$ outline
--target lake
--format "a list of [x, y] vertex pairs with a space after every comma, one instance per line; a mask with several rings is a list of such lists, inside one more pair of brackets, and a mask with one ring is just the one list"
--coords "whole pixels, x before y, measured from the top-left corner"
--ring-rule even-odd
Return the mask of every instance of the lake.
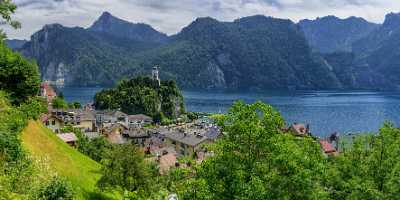
[[[252, 103], [259, 100], [270, 104], [280, 111], [288, 124], [294, 122], [309, 123], [313, 134], [320, 136], [324, 136], [334, 132], [347, 133], [372, 132], [376, 132], [386, 119], [398, 125], [400, 121], [400, 92], [351, 91], [268, 91], [256, 93], [250, 92], [237, 92], [183, 91], [186, 105], [188, 111], [223, 113], [227, 111], [234, 101], [241, 100], [247, 103]], [[91, 102], [95, 93], [102, 88], [62, 88], [61, 90], [64, 94], [66, 101], [78, 101], [84, 104]]]

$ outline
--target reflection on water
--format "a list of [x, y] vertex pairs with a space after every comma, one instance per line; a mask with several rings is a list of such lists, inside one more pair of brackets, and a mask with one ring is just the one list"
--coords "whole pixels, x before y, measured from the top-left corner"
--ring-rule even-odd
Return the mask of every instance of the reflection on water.
[[[349, 91], [294, 91], [290, 92], [286, 91], [268, 91], [261, 93], [237, 92], [221, 92], [199, 91], [184, 91], [185, 102], [188, 111], [207, 112], [226, 112], [234, 101], [241, 100], [247, 103], [252, 103], [259, 100], [270, 104], [280, 111], [287, 122], [288, 123], [298, 122], [309, 123], [313, 134], [323, 136], [336, 131], [343, 133], [358, 132], [373, 132], [377, 131], [384, 121], [388, 120], [396, 124], [400, 121], [400, 93], [394, 92]], [[78, 101], [84, 103], [91, 102], [95, 93], [102, 88], [63, 88], [62, 90], [67, 101]]]

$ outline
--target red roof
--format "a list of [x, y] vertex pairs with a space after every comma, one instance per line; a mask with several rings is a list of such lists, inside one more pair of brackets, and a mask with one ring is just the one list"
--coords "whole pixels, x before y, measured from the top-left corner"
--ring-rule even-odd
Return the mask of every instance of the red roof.
[[41, 88], [45, 90], [46, 91], [46, 95], [50, 97], [52, 97], [56, 96], [56, 93], [55, 92], [48, 82], [44, 82], [41, 84]]
[[332, 144], [325, 140], [321, 140], [319, 141], [321, 146], [321, 147], [325, 154], [326, 153], [331, 153], [336, 152], [336, 150], [332, 145]]

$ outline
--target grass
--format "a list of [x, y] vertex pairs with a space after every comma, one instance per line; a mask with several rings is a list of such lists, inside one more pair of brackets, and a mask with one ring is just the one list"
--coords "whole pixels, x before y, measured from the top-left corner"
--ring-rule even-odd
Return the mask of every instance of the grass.
[[77, 199], [118, 199], [116, 194], [102, 194], [96, 191], [96, 183], [100, 176], [99, 172], [101, 167], [99, 163], [82, 154], [62, 141], [50, 130], [45, 127], [42, 123], [35, 121], [30, 121], [28, 125], [23, 132], [22, 137], [22, 141], [25, 148], [36, 158], [46, 158], [49, 162], [50, 167], [61, 176], [67, 178], [74, 187], [75, 191], [77, 194]]

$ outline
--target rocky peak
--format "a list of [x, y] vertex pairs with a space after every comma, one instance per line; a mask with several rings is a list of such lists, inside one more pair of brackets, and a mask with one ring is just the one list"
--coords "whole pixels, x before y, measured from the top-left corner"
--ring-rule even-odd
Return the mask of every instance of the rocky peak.
[[399, 28], [400, 26], [400, 13], [390, 13], [386, 15], [385, 20], [383, 24], [384, 27], [387, 28]]
[[139, 41], [150, 42], [163, 42], [167, 40], [167, 35], [159, 32], [147, 24], [139, 23], [132, 23], [121, 19], [114, 16], [108, 12], [104, 12], [94, 23], [88, 30], [91, 31], [104, 33], [118, 37], [123, 38], [131, 39]]

